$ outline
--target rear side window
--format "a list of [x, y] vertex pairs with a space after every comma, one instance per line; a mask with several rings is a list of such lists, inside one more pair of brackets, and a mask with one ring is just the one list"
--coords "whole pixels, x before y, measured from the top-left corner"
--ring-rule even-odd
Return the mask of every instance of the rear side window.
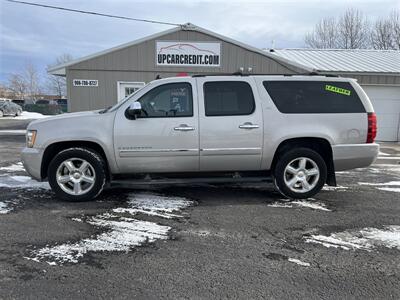
[[358, 113], [365, 112], [365, 108], [351, 84], [347, 82], [325, 81], [264, 81], [263, 84], [274, 103], [280, 112], [290, 114], [299, 113]]
[[204, 83], [204, 90], [205, 112], [206, 116], [215, 116], [238, 115], [248, 115], [253, 113], [255, 109], [255, 104], [252, 89], [248, 83], [239, 81], [219, 81], [217, 82], [208, 82]]

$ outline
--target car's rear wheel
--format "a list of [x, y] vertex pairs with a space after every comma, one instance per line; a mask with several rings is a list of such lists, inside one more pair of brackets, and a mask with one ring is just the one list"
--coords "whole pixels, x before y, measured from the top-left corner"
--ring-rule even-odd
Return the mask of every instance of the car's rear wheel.
[[307, 148], [297, 148], [284, 153], [280, 155], [273, 171], [275, 185], [280, 192], [280, 193], [289, 198], [299, 199], [303, 199], [311, 197], [318, 193], [322, 188], [326, 181], [327, 175], [327, 169], [325, 161], [318, 152]]
[[81, 148], [71, 148], [62, 151], [53, 158], [49, 165], [48, 174], [49, 183], [58, 198], [69, 201], [85, 201], [92, 200], [100, 194], [104, 187], [106, 180], [106, 171], [104, 159], [97, 153], [91, 149]]

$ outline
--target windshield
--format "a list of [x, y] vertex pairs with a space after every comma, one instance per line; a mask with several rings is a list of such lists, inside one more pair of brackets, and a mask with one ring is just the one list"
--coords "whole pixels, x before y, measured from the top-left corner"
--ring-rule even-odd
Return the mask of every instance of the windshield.
[[135, 91], [131, 94], [127, 96], [127, 97], [116, 103], [116, 104], [105, 109], [100, 111], [99, 113], [103, 113], [110, 112], [114, 111], [122, 105], [132, 97], [138, 92], [149, 84], [150, 83], [148, 83], [139, 89]]

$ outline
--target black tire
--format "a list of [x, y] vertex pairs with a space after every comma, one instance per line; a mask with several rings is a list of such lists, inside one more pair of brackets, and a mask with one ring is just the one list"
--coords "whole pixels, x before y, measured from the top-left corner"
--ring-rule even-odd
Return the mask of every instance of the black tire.
[[[102, 191], [106, 182], [106, 165], [103, 158], [96, 152], [90, 149], [84, 148], [69, 148], [58, 153], [51, 161], [48, 168], [48, 181], [57, 198], [68, 201], [77, 202], [94, 200]], [[94, 179], [94, 183], [88, 191], [80, 195], [72, 195], [64, 191], [58, 183], [57, 180], [57, 170], [65, 161], [73, 158], [82, 159], [86, 161], [91, 165]]]
[[[327, 177], [327, 168], [326, 164], [324, 160], [319, 153], [311, 149], [307, 148], [297, 148], [285, 152], [279, 156], [277, 162], [273, 171], [274, 181], [276, 187], [281, 194], [286, 197], [294, 199], [305, 199], [313, 196], [319, 192], [325, 184]], [[315, 185], [311, 190], [304, 192], [294, 191], [286, 184], [285, 179], [288, 181], [293, 178], [287, 178], [285, 172], [286, 167], [292, 162], [296, 163], [296, 159], [300, 159], [301, 158], [307, 158], [307, 164], [311, 164], [310, 160], [315, 163], [318, 168], [319, 172], [319, 177], [306, 176], [308, 178], [312, 181], [314, 180], [313, 185]], [[292, 189], [296, 189], [295, 185]], [[301, 186], [301, 181], [299, 182], [300, 186]]]

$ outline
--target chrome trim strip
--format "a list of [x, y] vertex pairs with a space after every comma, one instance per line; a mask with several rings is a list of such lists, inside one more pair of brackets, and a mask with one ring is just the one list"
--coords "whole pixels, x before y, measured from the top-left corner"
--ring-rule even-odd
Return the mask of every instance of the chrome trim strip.
[[256, 150], [261, 150], [261, 148], [259, 147], [250, 147], [248, 148], [208, 148], [200, 149], [200, 151], [232, 151], [239, 150], [237, 151]]
[[119, 153], [120, 157], [126, 157], [157, 156], [162, 155], [167, 156], [172, 156], [177, 155], [186, 156], [199, 155], [199, 149], [144, 149], [126, 150], [122, 149], [124, 150], [119, 150]]
[[127, 152], [179, 152], [194, 151], [198, 152], [198, 149], [137, 149], [133, 150], [120, 150], [120, 153]]
[[210, 148], [200, 149], [200, 155], [202, 156], [206, 156], [233, 155], [261, 155], [262, 151], [262, 147], [250, 147], [246, 148]]

